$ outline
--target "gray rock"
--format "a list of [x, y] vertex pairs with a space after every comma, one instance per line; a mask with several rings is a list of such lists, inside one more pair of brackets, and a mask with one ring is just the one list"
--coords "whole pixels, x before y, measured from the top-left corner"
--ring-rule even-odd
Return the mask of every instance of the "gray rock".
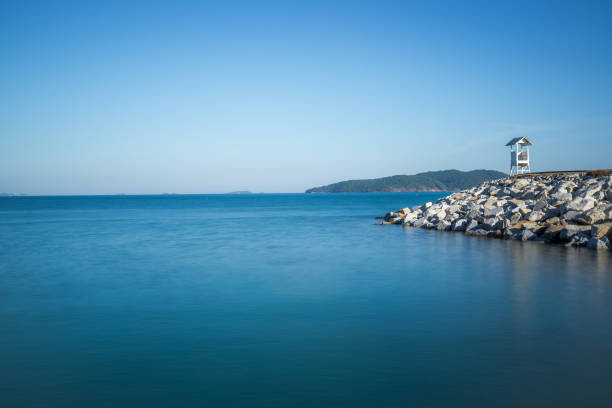
[[612, 204], [610, 205], [608, 205], [603, 211], [605, 215], [607, 220], [612, 220]]
[[585, 220], [587, 224], [594, 224], [605, 221], [606, 220], [606, 216], [604, 212], [598, 209], [593, 209], [589, 211], [586, 214]]
[[521, 199], [526, 200], [532, 200], [536, 198], [537, 198], [537, 193], [533, 190], [527, 190], [529, 191], [525, 191], [520, 197]]
[[589, 240], [587, 244], [587, 247], [598, 250], [603, 249], [607, 250], [611, 248], [610, 242], [607, 237], [603, 236], [605, 237], [599, 238], [599, 239], [594, 237]]
[[556, 208], [551, 208], [547, 209], [542, 218], [542, 220], [546, 220], [552, 218], [559, 217], [561, 213], [560, 209]]
[[447, 214], [445, 210], [440, 210], [435, 214], [435, 218], [439, 219], [440, 220], [444, 220], [442, 219], [446, 218]]
[[563, 206], [562, 205], [566, 203], [566, 201], [562, 200], [553, 199], [549, 199], [548, 201], [550, 206], [553, 207], [559, 208]]
[[583, 233], [579, 233], [572, 237], [572, 238], [567, 245], [568, 246], [586, 246], [589, 240], [590, 240], [589, 236]]
[[418, 214], [414, 212], [410, 212], [403, 217], [403, 223], [405, 224], [415, 220], [418, 218]]
[[471, 231], [477, 228], [479, 224], [475, 219], [472, 219], [467, 222], [465, 230], [467, 232]]
[[564, 227], [563, 225], [550, 225], [543, 233], [542, 235], [541, 235], [544, 240], [549, 241], [557, 241], [559, 238], [560, 234]]
[[568, 202], [564, 206], [564, 211], [575, 211], [584, 212], [594, 207], [595, 205], [595, 200], [591, 197], [586, 197], [584, 198], [578, 198]]
[[584, 233], [585, 234], [589, 232], [591, 228], [590, 226], [568, 224], [561, 230], [559, 238], [563, 240], [567, 241], [571, 240], [574, 236], [580, 233]]
[[451, 228], [454, 231], [465, 231], [467, 225], [467, 221], [465, 218], [461, 218], [459, 219], [458, 219], [452, 223]]
[[528, 179], [524, 178], [520, 179], [518, 179], [512, 186], [511, 188], [518, 190], [521, 190], [526, 187], [530, 184], [530, 181]]
[[530, 221], [538, 221], [542, 219], [544, 215], [545, 214], [541, 211], [533, 211], [528, 214], [527, 213], [526, 219]]
[[569, 222], [585, 225], [588, 224], [587, 217], [586, 213], [575, 211], [571, 211], [564, 213], [561, 218], [564, 219]]
[[497, 196], [500, 191], [500, 189], [499, 188], [491, 187], [489, 191], [489, 195], [492, 196]]
[[571, 201], [573, 198], [572, 194], [567, 192], [557, 192], [559, 193], [555, 193], [550, 196], [550, 199], [552, 199], [563, 202]]
[[609, 239], [612, 238], [612, 222], [607, 222], [609, 223], [604, 223], [593, 225], [591, 227], [591, 236], [595, 238], [600, 238], [604, 236], [608, 236]]
[[517, 189], [511, 188], [509, 188], [510, 193], [509, 195], [516, 198], [521, 194], [521, 191]]
[[510, 224], [513, 225], [519, 222], [521, 218], [521, 217], [520, 213], [514, 213], [510, 218]]
[[561, 221], [559, 217], [551, 217], [553, 218], [549, 218], [544, 221], [545, 223], [550, 225], [551, 224], [557, 224]]
[[493, 230], [501, 228], [503, 225], [503, 221], [501, 218], [497, 217], [489, 217], [491, 218], [487, 218], [483, 224], [484, 225], [486, 225], [488, 230]]
[[518, 236], [518, 238], [522, 241], [526, 241], [533, 240], [537, 238], [537, 235], [532, 231], [528, 229], [524, 229], [522, 230], [521, 230]]
[[508, 200], [507, 204], [512, 208], [521, 208], [526, 206], [525, 202], [523, 200], [519, 200], [515, 199], [513, 200]]
[[532, 211], [540, 211], [546, 209], [547, 205], [548, 207], [548, 202], [546, 201], [536, 201], [532, 209]]
[[601, 190], [601, 188], [603, 184], [597, 183], [596, 184], [588, 186], [581, 191], [577, 193], [580, 197], [592, 197]]
[[422, 217], [413, 222], [414, 227], [420, 228], [424, 227], [427, 222], [427, 219], [424, 217]]
[[490, 208], [485, 208], [484, 212], [484, 216], [487, 217], [496, 217], [502, 214], [503, 214], [503, 208], [501, 207], [488, 207]]

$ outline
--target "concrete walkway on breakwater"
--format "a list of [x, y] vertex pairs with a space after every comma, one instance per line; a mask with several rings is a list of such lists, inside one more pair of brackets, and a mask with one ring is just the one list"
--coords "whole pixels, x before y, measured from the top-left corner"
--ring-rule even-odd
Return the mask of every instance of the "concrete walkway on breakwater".
[[555, 172], [533, 173], [485, 182], [474, 188], [449, 195], [436, 201], [412, 208], [406, 208], [386, 214], [383, 224], [399, 224], [403, 226], [462, 232], [467, 235], [564, 244], [568, 246], [585, 246], [595, 249], [611, 249], [612, 231], [612, 170], [586, 170]]

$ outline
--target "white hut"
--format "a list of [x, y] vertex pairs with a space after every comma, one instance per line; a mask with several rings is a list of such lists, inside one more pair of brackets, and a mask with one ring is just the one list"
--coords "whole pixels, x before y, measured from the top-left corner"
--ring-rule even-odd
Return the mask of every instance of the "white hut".
[[511, 153], [510, 172], [510, 176], [519, 174], [530, 173], [529, 146], [534, 145], [525, 137], [517, 137], [509, 141], [505, 146], [510, 146]]

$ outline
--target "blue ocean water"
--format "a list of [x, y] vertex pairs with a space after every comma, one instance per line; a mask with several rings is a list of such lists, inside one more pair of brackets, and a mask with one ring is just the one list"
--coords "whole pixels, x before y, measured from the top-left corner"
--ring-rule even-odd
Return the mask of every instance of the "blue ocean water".
[[394, 209], [435, 200], [441, 193], [397, 193], [393, 194], [128, 196], [72, 197], [0, 197], [0, 407], [125, 407], [144, 406], [267, 407], [444, 407], [506, 406], [607, 407], [612, 406], [612, 258], [608, 252], [468, 237], [460, 234], [375, 225], [374, 217]]

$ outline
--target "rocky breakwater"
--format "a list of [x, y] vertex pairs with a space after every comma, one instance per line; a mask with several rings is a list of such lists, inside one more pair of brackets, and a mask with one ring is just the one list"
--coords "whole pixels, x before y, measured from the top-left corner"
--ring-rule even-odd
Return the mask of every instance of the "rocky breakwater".
[[485, 182], [471, 189], [455, 193], [436, 201], [386, 214], [383, 224], [399, 224], [403, 226], [462, 232], [467, 235], [540, 242], [561, 243], [567, 246], [584, 246], [595, 249], [611, 249], [612, 233], [612, 175], [596, 177], [585, 174], [566, 174], [560, 175], [507, 178]]

